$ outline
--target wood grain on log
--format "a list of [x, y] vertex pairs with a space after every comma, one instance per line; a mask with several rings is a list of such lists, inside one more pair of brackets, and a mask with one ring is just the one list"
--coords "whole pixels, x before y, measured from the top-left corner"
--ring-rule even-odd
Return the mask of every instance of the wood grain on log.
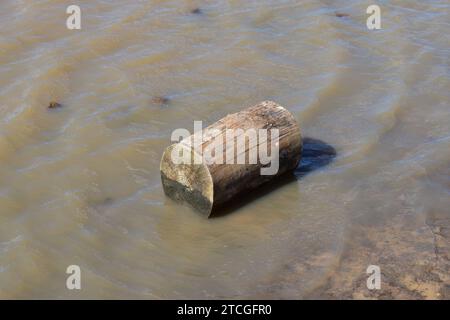
[[[244, 194], [288, 171], [295, 169], [300, 161], [302, 146], [302, 141], [298, 124], [292, 115], [284, 108], [272, 101], [264, 101], [252, 107], [225, 117], [204, 129], [201, 134], [194, 134], [167, 148], [162, 157], [160, 167], [162, 182], [165, 194], [175, 200], [188, 203], [194, 208], [209, 217], [213, 210], [225, 204], [234, 198]], [[277, 148], [278, 170], [273, 174], [266, 175], [261, 173], [273, 164], [262, 161], [258, 152], [261, 146], [269, 146], [270, 157], [274, 156], [274, 150], [273, 129], [279, 133]], [[189, 154], [192, 160], [196, 157], [204, 160], [206, 152], [209, 156], [209, 161], [181, 163], [174, 161], [173, 152]], [[257, 130], [263, 129], [270, 132], [265, 138], [248, 134], [250, 129]], [[231, 129], [238, 133], [236, 137], [226, 136]], [[193, 142], [196, 137], [201, 139], [196, 149]], [[223, 143], [218, 149], [216, 143], [222, 139]], [[258, 155], [256, 159], [251, 160], [254, 154]], [[246, 143], [238, 144], [240, 139]], [[246, 161], [242, 162], [244, 156]]]

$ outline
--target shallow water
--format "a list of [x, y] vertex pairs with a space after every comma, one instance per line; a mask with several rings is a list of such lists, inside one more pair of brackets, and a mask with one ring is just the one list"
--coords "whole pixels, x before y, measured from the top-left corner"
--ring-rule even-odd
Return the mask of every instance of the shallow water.
[[[299, 298], [318, 297], [341, 298], [450, 298], [450, 80], [450, 6], [447, 1], [381, 1], [382, 30], [369, 31], [366, 26], [368, 3], [359, 1], [128, 1], [81, 1], [82, 31], [65, 29], [67, 1], [32, 1], [2, 0], [0, 10], [0, 298]], [[186, 207], [175, 204], [164, 196], [160, 183], [159, 162], [164, 148], [170, 144], [170, 133], [177, 128], [193, 129], [194, 119], [212, 123], [227, 114], [268, 99], [278, 102], [294, 114], [306, 139], [306, 154], [293, 179], [276, 184], [227, 214], [207, 220]], [[375, 293], [366, 289], [366, 267], [372, 264], [381, 266], [383, 289]], [[66, 266], [78, 264], [82, 271], [82, 290], [66, 290]], [[58, 101], [64, 107], [49, 110], [49, 101]], [[190, 13], [199, 5], [201, 14]], [[336, 11], [350, 15], [337, 18]]]

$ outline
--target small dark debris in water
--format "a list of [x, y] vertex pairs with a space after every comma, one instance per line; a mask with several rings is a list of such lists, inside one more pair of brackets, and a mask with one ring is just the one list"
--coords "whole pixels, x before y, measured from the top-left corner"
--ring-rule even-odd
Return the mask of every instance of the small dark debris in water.
[[63, 106], [60, 103], [52, 101], [51, 103], [50, 101], [48, 108], [51, 109], [55, 109], [60, 108]]
[[157, 97], [153, 97], [152, 101], [155, 105], [156, 104], [163, 106], [161, 105], [167, 105], [170, 101], [171, 100], [167, 97], [161, 96], [155, 96]]
[[196, 9], [192, 9], [191, 12], [193, 14], [201, 14], [204, 12], [199, 8], [194, 8]]
[[103, 203], [104, 205], [108, 205], [112, 203], [113, 201], [114, 200], [110, 197], [108, 197], [104, 199]]
[[335, 12], [335, 16], [340, 18], [345, 17], [349, 17], [350, 15], [346, 13], [339, 12]]

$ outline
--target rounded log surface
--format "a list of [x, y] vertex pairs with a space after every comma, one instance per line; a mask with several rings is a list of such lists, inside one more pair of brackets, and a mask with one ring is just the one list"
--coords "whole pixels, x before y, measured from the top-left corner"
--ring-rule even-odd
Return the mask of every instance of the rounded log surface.
[[[301, 158], [302, 142], [299, 126], [293, 116], [283, 107], [272, 101], [265, 101], [239, 112], [228, 115], [204, 129], [201, 134], [196, 133], [167, 148], [162, 157], [160, 167], [162, 182], [165, 193], [172, 199], [190, 204], [195, 209], [209, 217], [215, 209], [225, 204], [233, 198], [245, 194], [272, 179], [286, 172], [296, 168]], [[275, 160], [273, 152], [278, 148], [278, 166], [275, 172], [268, 174], [261, 174], [275, 164], [272, 160], [268, 163], [267, 159]], [[190, 155], [191, 161], [182, 163], [174, 160], [174, 155]], [[259, 153], [261, 148], [269, 146], [269, 150], [263, 150], [271, 154], [262, 161]], [[257, 134], [261, 128], [267, 135], [250, 134], [253, 129]], [[228, 129], [233, 129], [234, 136], [227, 136]], [[278, 139], [271, 133], [272, 129], [277, 129]], [[194, 162], [196, 157], [204, 161]], [[240, 144], [239, 139], [246, 142]], [[252, 155], [256, 155], [252, 162]]]

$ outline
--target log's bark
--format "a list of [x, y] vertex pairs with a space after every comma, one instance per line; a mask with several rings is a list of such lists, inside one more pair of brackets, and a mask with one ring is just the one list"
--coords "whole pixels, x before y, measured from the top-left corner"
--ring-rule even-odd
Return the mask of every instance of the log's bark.
[[[162, 182], [165, 194], [175, 200], [187, 203], [208, 217], [215, 209], [282, 174], [296, 168], [300, 160], [302, 148], [302, 141], [298, 124], [292, 115], [284, 108], [272, 101], [265, 101], [237, 113], [231, 114], [204, 129], [201, 134], [196, 133], [167, 148], [162, 157], [160, 167]], [[260, 146], [268, 147], [269, 151], [265, 150], [272, 158], [274, 150], [275, 135], [270, 134], [271, 129], [278, 129], [278, 169], [275, 173], [267, 175], [261, 174], [263, 169], [274, 165], [257, 157], [256, 161], [251, 161], [251, 154], [258, 154]], [[269, 132], [266, 137], [259, 135], [255, 136], [248, 134], [250, 128], [254, 130], [264, 129]], [[189, 154], [191, 161], [180, 163], [173, 155]], [[236, 137], [227, 135], [231, 128], [234, 133], [241, 134]], [[194, 162], [195, 157], [203, 159], [202, 163]], [[201, 138], [197, 146], [194, 141], [196, 137]], [[224, 142], [216, 148], [218, 140]], [[209, 154], [209, 159], [205, 162], [205, 154]], [[245, 154], [245, 164], [241, 162]], [[238, 144], [240, 139], [246, 143]]]

